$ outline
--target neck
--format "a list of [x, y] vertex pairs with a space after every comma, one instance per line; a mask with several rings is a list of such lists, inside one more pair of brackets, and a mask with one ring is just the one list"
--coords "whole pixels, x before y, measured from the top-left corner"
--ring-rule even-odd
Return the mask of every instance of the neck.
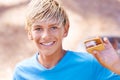
[[38, 59], [39, 63], [43, 65], [45, 67], [49, 69], [50, 68], [54, 67], [60, 60], [64, 55], [66, 51], [64, 50], [62, 50], [60, 51], [48, 56], [39, 54]]

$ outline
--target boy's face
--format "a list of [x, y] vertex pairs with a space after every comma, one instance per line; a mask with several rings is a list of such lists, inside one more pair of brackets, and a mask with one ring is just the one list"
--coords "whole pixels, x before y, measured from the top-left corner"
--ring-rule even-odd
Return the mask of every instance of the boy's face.
[[62, 50], [62, 39], [67, 36], [68, 32], [69, 25], [68, 27], [68, 25], [64, 26], [60, 26], [56, 24], [52, 21], [46, 22], [42, 22], [39, 20], [38, 20], [34, 22], [31, 29], [31, 32], [28, 32], [28, 37], [32, 40], [33, 40], [39, 51], [39, 53], [46, 55], [51, 55], [57, 52], [58, 51]]

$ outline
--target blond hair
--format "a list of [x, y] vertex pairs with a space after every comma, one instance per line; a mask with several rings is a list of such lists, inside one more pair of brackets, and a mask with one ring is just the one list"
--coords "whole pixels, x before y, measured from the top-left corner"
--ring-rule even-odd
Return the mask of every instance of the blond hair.
[[56, 24], [65, 26], [68, 22], [69, 25], [69, 21], [67, 15], [62, 6], [60, 6], [60, 5], [57, 1], [53, 0], [32, 0], [29, 5], [28, 7], [28, 11], [26, 12], [28, 12], [26, 18], [26, 27], [25, 28], [28, 32], [30, 30], [32, 25], [35, 21], [39, 19], [41, 21], [54, 21]]

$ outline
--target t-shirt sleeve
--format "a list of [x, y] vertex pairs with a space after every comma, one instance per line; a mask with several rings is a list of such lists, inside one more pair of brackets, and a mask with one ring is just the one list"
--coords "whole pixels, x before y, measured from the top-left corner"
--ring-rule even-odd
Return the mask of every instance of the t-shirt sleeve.
[[104, 67], [94, 58], [93, 58], [92, 62], [93, 60], [93, 65], [92, 63], [93, 67], [94, 76], [96, 79], [97, 80], [120, 80], [120, 75], [117, 74]]

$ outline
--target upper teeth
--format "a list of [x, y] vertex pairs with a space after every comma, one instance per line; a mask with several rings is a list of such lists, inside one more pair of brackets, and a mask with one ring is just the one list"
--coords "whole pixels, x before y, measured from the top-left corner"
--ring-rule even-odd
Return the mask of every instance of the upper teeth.
[[53, 44], [53, 42], [48, 42], [50, 43], [42, 43], [42, 44], [47, 46]]

